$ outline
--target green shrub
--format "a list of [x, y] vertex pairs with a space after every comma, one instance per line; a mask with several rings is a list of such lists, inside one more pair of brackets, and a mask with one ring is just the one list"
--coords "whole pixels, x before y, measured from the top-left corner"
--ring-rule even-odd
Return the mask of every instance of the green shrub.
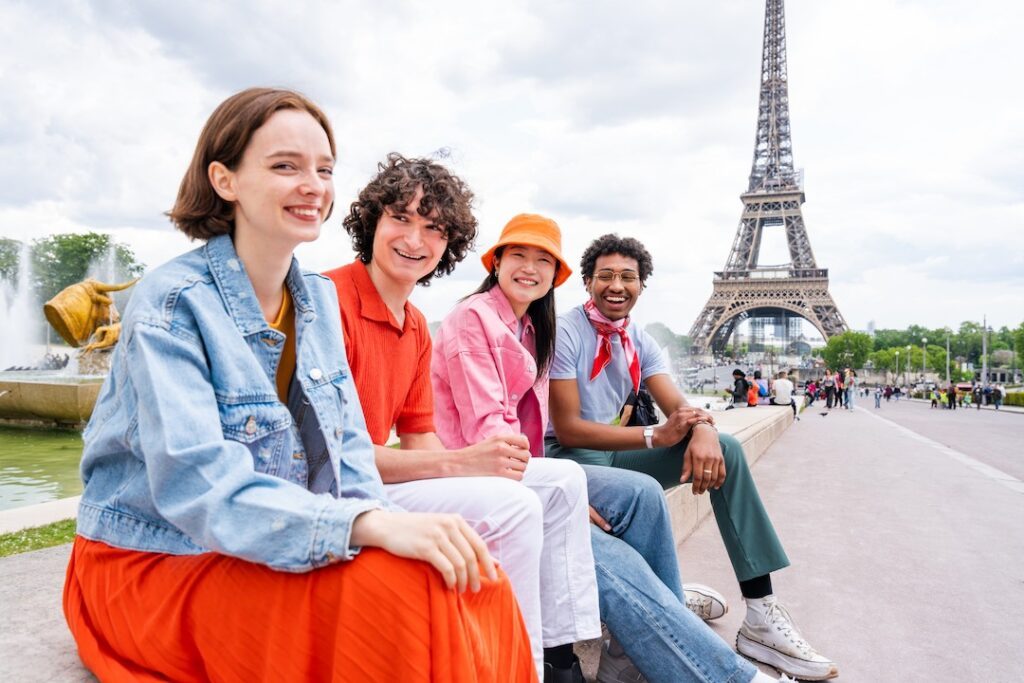
[[1024, 392], [1011, 392], [1013, 393], [1008, 393], [1004, 396], [1003, 401], [1004, 405], [1024, 407]]

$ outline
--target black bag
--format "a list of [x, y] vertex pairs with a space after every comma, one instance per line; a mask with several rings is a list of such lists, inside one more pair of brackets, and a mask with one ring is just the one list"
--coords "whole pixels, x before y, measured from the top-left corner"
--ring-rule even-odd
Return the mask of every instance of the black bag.
[[631, 391], [620, 413], [620, 426], [644, 426], [655, 425], [659, 423], [658, 414], [651, 395], [642, 385], [638, 392]]

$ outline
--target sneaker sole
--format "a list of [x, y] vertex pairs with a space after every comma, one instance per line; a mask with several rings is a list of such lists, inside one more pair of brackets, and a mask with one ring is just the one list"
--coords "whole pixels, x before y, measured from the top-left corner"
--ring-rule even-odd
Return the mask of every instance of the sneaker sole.
[[792, 677], [803, 680], [815, 681], [828, 680], [838, 676], [837, 667], [833, 664], [827, 665], [830, 669], [826, 672], [820, 671], [825, 665], [818, 665], [816, 669], [811, 669], [813, 664], [782, 654], [777, 651], [738, 633], [736, 641], [737, 652], [746, 657], [773, 667]]

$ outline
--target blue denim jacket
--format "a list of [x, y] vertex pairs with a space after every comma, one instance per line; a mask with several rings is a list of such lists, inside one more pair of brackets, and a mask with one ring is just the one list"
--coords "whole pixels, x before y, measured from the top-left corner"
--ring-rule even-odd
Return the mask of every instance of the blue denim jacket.
[[[85, 486], [78, 518], [78, 534], [122, 548], [177, 554], [193, 554], [214, 551], [288, 571], [304, 571], [338, 560], [351, 559], [359, 549], [350, 546], [351, 525], [358, 514], [375, 508], [396, 509], [386, 498], [344, 350], [334, 284], [321, 276], [301, 272], [294, 259], [286, 280], [294, 304], [297, 348], [295, 385], [306, 415], [298, 426], [286, 406], [279, 401], [274, 379], [285, 337], [268, 326], [230, 236], [221, 236], [153, 271], [137, 284], [123, 318], [121, 338], [113, 353], [110, 374], [103, 386], [85, 433], [82, 472]], [[312, 435], [329, 458], [320, 474], [307, 483], [307, 452]]]

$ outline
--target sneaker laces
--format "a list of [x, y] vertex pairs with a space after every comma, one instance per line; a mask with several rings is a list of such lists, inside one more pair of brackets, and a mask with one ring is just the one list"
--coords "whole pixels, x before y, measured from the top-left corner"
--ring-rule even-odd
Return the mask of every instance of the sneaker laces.
[[711, 611], [712, 601], [710, 597], [695, 593], [691, 594], [687, 593], [685, 602], [686, 608], [693, 612], [702, 619], [706, 621], [711, 618]]
[[764, 615], [764, 621], [780, 632], [797, 648], [807, 657], [817, 654], [806, 640], [801, 636], [795, 623], [788, 611], [781, 605], [776, 602], [769, 606]]

